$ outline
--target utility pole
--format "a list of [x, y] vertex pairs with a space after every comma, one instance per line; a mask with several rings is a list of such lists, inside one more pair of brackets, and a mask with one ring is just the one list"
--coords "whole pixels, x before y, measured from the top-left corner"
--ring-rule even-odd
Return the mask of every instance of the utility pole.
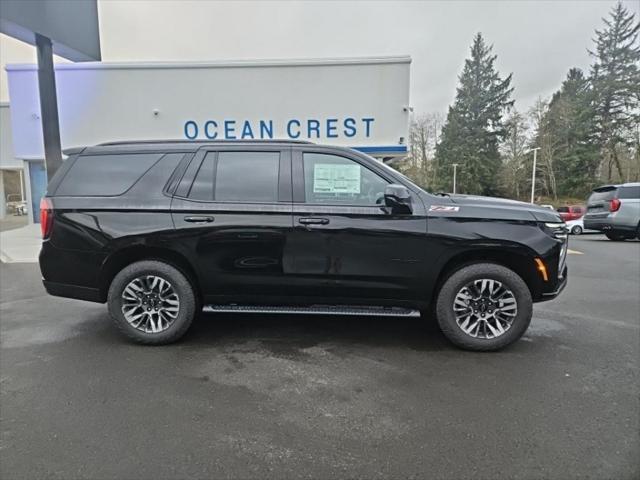
[[456, 194], [456, 186], [457, 170], [457, 166], [460, 164], [455, 163], [453, 165], [452, 163], [453, 169], [453, 194]]
[[534, 204], [535, 187], [536, 175], [537, 155], [537, 151], [540, 150], [540, 147], [537, 147], [530, 150], [533, 151], [534, 155], [533, 161], [532, 176], [531, 196], [531, 200], [530, 203]]

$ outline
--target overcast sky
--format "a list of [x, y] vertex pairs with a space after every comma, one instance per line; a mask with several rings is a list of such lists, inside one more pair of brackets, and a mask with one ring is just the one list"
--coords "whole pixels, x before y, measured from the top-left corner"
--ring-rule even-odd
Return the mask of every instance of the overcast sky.
[[[513, 73], [516, 106], [522, 110], [529, 108], [538, 96], [547, 97], [557, 89], [569, 68], [576, 66], [587, 70], [590, 62], [587, 49], [591, 47], [594, 31], [615, 3], [611, 1], [516, 1], [340, 2], [284, 2], [252, 1], [218, 2], [202, 0], [126, 1], [100, 0], [99, 9], [103, 61], [201, 61], [227, 59], [241, 59], [410, 55], [413, 60], [411, 71], [411, 103], [417, 113], [445, 112], [454, 97], [457, 80], [475, 33], [481, 31], [498, 56], [497, 67], [502, 74]], [[6, 63], [35, 62], [34, 48], [2, 35], [0, 39], [0, 61], [3, 68]], [[0, 99], [7, 102], [6, 73], [2, 71]], [[624, 4], [639, 17], [640, 1], [628, 1]]]

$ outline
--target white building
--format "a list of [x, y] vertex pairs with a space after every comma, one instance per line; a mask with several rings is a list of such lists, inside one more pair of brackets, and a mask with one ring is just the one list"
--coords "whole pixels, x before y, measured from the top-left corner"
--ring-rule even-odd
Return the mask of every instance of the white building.
[[[9, 103], [4, 102], [0, 102], [0, 221], [7, 215], [7, 203], [13, 203], [23, 201], [25, 196], [23, 178], [23, 171], [24, 165], [23, 161], [15, 157], [13, 145]], [[5, 184], [9, 184], [10, 176], [14, 176], [13, 189], [5, 188]]]
[[[353, 147], [381, 159], [403, 156], [407, 153], [409, 110], [410, 56], [364, 58], [244, 61], [201, 63], [75, 63], [55, 65], [62, 149], [118, 140], [169, 139], [304, 139], [319, 143]], [[8, 65], [6, 69], [8, 74], [14, 156], [25, 161], [29, 196], [37, 200], [46, 189], [36, 65]], [[34, 199], [30, 206], [30, 218], [37, 218], [37, 203]]]

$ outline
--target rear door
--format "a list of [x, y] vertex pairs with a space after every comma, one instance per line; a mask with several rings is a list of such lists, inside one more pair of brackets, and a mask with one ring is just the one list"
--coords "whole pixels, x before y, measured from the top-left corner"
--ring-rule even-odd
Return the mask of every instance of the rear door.
[[253, 148], [241, 147], [203, 148], [198, 151], [187, 168], [175, 192], [171, 208], [178, 241], [198, 271], [206, 301], [215, 303], [221, 297], [231, 296], [245, 302], [260, 302], [259, 296], [279, 294], [287, 286], [285, 244], [287, 235], [292, 226], [291, 161], [290, 149], [263, 145]]
[[293, 149], [294, 213], [293, 217], [294, 227], [287, 243], [294, 261], [293, 272], [297, 280], [297, 292], [310, 297], [321, 297], [333, 303], [353, 303], [361, 299], [371, 303], [372, 299], [382, 304], [387, 301], [415, 299], [423, 283], [421, 279], [428, 269], [424, 240], [426, 232], [426, 217], [423, 204], [416, 194], [413, 200], [414, 212], [409, 214], [390, 214], [384, 207], [384, 188], [393, 180], [385, 177], [384, 171], [373, 169], [359, 158], [345, 153], [333, 153], [311, 147]]
[[640, 185], [628, 185], [619, 187], [618, 198], [621, 204], [616, 219], [620, 221], [624, 225], [633, 227], [638, 225], [640, 221]]

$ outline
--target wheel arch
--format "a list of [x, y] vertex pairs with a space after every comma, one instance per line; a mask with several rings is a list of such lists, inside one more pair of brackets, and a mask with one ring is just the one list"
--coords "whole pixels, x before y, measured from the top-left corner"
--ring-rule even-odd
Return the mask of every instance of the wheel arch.
[[183, 255], [174, 250], [158, 247], [142, 245], [134, 245], [115, 252], [106, 259], [102, 266], [100, 273], [99, 284], [100, 295], [102, 302], [106, 301], [108, 290], [115, 276], [124, 268], [129, 265], [138, 261], [147, 260], [156, 260], [164, 262], [176, 268], [186, 277], [193, 287], [196, 299], [201, 303], [202, 295], [197, 274], [188, 261]]
[[536, 300], [541, 297], [543, 287], [541, 278], [534, 259], [536, 257], [525, 249], [498, 249], [496, 246], [491, 248], [477, 248], [461, 252], [453, 256], [444, 264], [439, 273], [434, 290], [433, 301], [435, 302], [440, 290], [447, 279], [457, 271], [469, 265], [480, 263], [494, 263], [508, 268], [513, 271], [521, 277], [531, 292], [532, 299]]

